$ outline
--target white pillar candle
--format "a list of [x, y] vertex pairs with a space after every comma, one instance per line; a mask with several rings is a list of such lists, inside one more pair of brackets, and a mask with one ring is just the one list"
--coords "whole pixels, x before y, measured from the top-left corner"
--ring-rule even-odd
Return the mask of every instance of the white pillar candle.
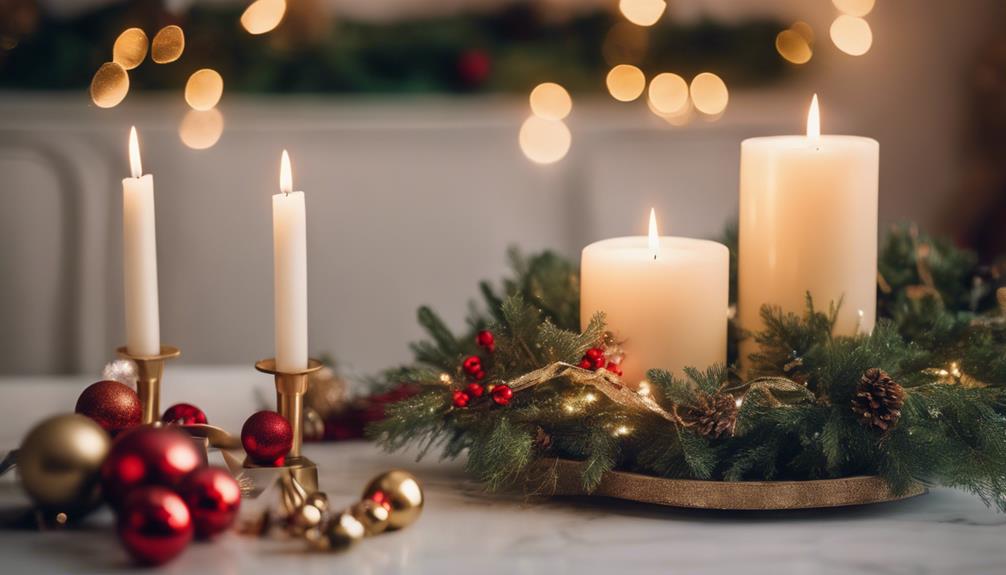
[[[742, 327], [755, 333], [763, 328], [759, 313], [764, 304], [779, 306], [785, 311], [802, 315], [806, 307], [806, 295], [809, 291], [817, 309], [827, 312], [830, 304], [842, 301], [835, 328], [837, 334], [869, 333], [874, 327], [876, 311], [879, 145], [874, 139], [853, 136], [821, 135], [817, 98], [815, 94], [808, 114], [807, 135], [750, 138], [741, 143], [739, 244], [739, 319]], [[750, 337], [741, 346], [742, 364], [757, 346]]]
[[132, 177], [123, 179], [123, 269], [127, 349], [130, 354], [136, 356], [152, 356], [160, 354], [160, 341], [154, 191], [152, 175], [143, 175], [136, 130], [132, 126], [129, 141], [129, 154]]
[[273, 196], [274, 283], [275, 343], [276, 368], [280, 371], [292, 372], [306, 369], [308, 365], [307, 273], [306, 252], [306, 221], [304, 192], [293, 191], [291, 170], [288, 152], [284, 150], [281, 157], [280, 193]]
[[584, 328], [596, 312], [602, 311], [606, 314], [607, 328], [621, 344], [625, 355], [621, 364], [624, 382], [634, 387], [644, 380], [648, 369], [661, 368], [681, 376], [685, 367], [705, 368], [726, 361], [729, 258], [728, 248], [716, 242], [679, 237], [658, 237], [655, 215], [651, 210], [649, 236], [622, 237], [595, 242], [583, 249], [581, 260], [581, 323]]

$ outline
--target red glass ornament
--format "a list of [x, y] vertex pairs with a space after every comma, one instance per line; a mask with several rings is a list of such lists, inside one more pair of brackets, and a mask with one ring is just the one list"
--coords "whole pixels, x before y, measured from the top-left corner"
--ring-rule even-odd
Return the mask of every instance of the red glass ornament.
[[80, 394], [75, 407], [75, 412], [88, 417], [96, 422], [109, 433], [113, 435], [141, 424], [142, 412], [142, 405], [136, 392], [128, 386], [118, 381], [104, 380], [90, 385]]
[[476, 338], [476, 343], [491, 353], [495, 350], [495, 344], [493, 333], [487, 330], [478, 331]]
[[226, 470], [216, 467], [206, 467], [195, 470], [185, 477], [179, 487], [179, 493], [187, 505], [192, 516], [197, 537], [206, 539], [227, 530], [233, 523], [237, 515], [241, 500], [241, 493], [238, 483]]
[[585, 358], [580, 361], [579, 367], [586, 370], [592, 370], [593, 368], [593, 362], [590, 360]]
[[468, 395], [474, 398], [482, 396], [484, 392], [484, 388], [481, 384], [475, 383], [471, 383], [466, 386], [466, 391]]
[[588, 359], [595, 360], [604, 356], [604, 349], [595, 347], [588, 349], [585, 355]]
[[605, 368], [606, 370], [615, 374], [615, 375], [622, 376], [623, 372], [617, 363], [612, 362], [608, 362]]
[[495, 403], [502, 406], [505, 406], [509, 404], [513, 396], [513, 391], [507, 384], [502, 384], [494, 387], [492, 391], [492, 398]]
[[129, 554], [139, 563], [147, 565], [159, 565], [165, 563], [180, 554], [192, 539], [194, 529], [191, 515], [187, 506], [180, 496], [167, 488], [156, 486], [148, 486], [133, 491], [125, 501], [122, 511], [118, 515], [118, 535]]
[[455, 390], [453, 393], [452, 402], [453, 406], [459, 408], [463, 408], [467, 406], [470, 400], [469, 395], [463, 391]]
[[121, 434], [113, 444], [101, 470], [103, 494], [114, 507], [120, 507], [124, 499], [136, 488], [155, 485], [176, 488], [184, 476], [205, 463], [204, 458], [189, 435], [174, 428], [158, 428], [142, 426]]
[[463, 363], [463, 370], [468, 374], [473, 376], [482, 370], [481, 359], [477, 356], [472, 355], [466, 358]]
[[262, 465], [278, 466], [284, 463], [285, 457], [292, 447], [293, 437], [293, 432], [289, 422], [281, 415], [272, 411], [259, 411], [248, 418], [242, 427], [241, 436], [242, 444], [246, 452], [253, 462]]
[[194, 405], [186, 403], [178, 403], [168, 408], [164, 413], [161, 419], [163, 423], [170, 423], [183, 425], [204, 424], [208, 423], [207, 417], [201, 409]]

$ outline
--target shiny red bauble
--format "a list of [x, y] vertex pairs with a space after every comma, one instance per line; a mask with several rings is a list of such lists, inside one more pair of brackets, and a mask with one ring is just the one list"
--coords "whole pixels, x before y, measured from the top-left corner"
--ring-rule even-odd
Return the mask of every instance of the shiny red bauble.
[[509, 404], [513, 396], [513, 391], [508, 385], [502, 384], [504, 385], [498, 385], [494, 387], [491, 393], [493, 401], [498, 405], [505, 406]]
[[237, 515], [241, 500], [241, 493], [238, 483], [225, 469], [214, 467], [206, 467], [197, 469], [185, 477], [177, 490], [189, 508], [195, 528], [196, 537], [208, 538], [227, 530], [233, 523]]
[[471, 383], [466, 386], [466, 393], [472, 398], [476, 398], [482, 396], [484, 392], [484, 386], [478, 383]]
[[493, 333], [487, 330], [478, 331], [476, 338], [476, 344], [491, 353], [494, 352], [495, 346], [495, 339]]
[[161, 419], [162, 422], [167, 423], [185, 425], [202, 424], [206, 424], [208, 421], [204, 412], [196, 406], [188, 403], [178, 403], [168, 408], [164, 413]]
[[292, 447], [293, 433], [290, 423], [281, 415], [272, 411], [261, 411], [254, 414], [247, 419], [242, 428], [241, 437], [242, 444], [247, 454], [252, 461], [260, 465], [278, 466], [283, 464], [285, 457]]
[[157, 486], [176, 488], [184, 477], [195, 469], [204, 465], [204, 458], [189, 435], [177, 429], [142, 426], [121, 434], [113, 444], [101, 470], [102, 489], [106, 499], [115, 507], [120, 507], [130, 492], [140, 487]]
[[469, 356], [464, 360], [462, 366], [466, 374], [473, 375], [482, 370], [481, 360], [478, 356]]
[[80, 395], [76, 403], [75, 412], [90, 418], [112, 435], [141, 424], [142, 406], [137, 393], [130, 387], [117, 381], [103, 380], [88, 386]]
[[452, 396], [452, 405], [457, 408], [464, 408], [469, 404], [470, 400], [470, 396], [466, 392], [458, 390], [454, 390]]
[[189, 508], [179, 495], [165, 487], [151, 486], [134, 490], [125, 500], [123, 507], [118, 516], [118, 535], [129, 554], [139, 563], [146, 565], [159, 565], [167, 562], [182, 552], [192, 539], [194, 528]]

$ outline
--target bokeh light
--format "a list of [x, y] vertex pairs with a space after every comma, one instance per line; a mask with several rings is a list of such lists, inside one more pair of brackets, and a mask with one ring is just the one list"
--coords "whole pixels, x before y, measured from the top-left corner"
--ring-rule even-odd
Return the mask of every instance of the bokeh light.
[[652, 108], [660, 115], [677, 115], [683, 112], [689, 105], [689, 89], [688, 84], [681, 76], [671, 73], [661, 73], [651, 79], [648, 92], [648, 100]]
[[116, 38], [113, 47], [113, 61], [121, 66], [126, 70], [130, 70], [137, 67], [142, 63], [146, 56], [148, 51], [149, 41], [147, 36], [142, 29], [133, 27], [125, 30]]
[[809, 44], [803, 35], [791, 29], [787, 29], [780, 32], [776, 37], [775, 44], [777, 50], [781, 57], [793, 64], [806, 64], [812, 57], [813, 53]]
[[656, 108], [651, 100], [647, 97], [647, 106], [652, 113], [663, 120], [670, 125], [677, 127], [685, 126], [694, 118], [694, 109], [689, 99], [684, 106], [676, 112], [670, 114], [662, 112]]
[[151, 49], [151, 57], [153, 61], [160, 64], [164, 64], [176, 61], [180, 58], [184, 50], [185, 44], [184, 31], [178, 26], [172, 24], [161, 29], [155, 36], [152, 42]]
[[541, 118], [553, 120], [561, 120], [570, 114], [572, 107], [571, 95], [560, 85], [549, 81], [538, 85], [531, 91], [529, 99], [532, 112]]
[[527, 158], [536, 163], [543, 164], [555, 163], [565, 157], [569, 150], [571, 143], [571, 134], [566, 125], [560, 120], [552, 120], [533, 115], [525, 120], [519, 132], [519, 144], [520, 148]]
[[872, 45], [872, 32], [868, 23], [862, 18], [846, 15], [836, 17], [830, 28], [830, 35], [833, 42], [840, 50], [850, 55], [859, 56], [867, 53]]
[[663, 14], [666, 8], [666, 2], [663, 0], [619, 0], [619, 8], [624, 17], [631, 22], [640, 26], [651, 26], [657, 22]]
[[813, 45], [816, 37], [812, 27], [807, 22], [801, 21], [795, 21], [790, 27], [791, 30], [799, 34], [809, 45]]
[[718, 75], [708, 72], [704, 72], [696, 76], [691, 82], [690, 93], [693, 104], [698, 111], [704, 114], [715, 116], [724, 112], [729, 102], [729, 93], [725, 83]]
[[215, 107], [221, 98], [223, 90], [223, 80], [219, 73], [209, 68], [204, 68], [193, 73], [188, 80], [185, 87], [184, 96], [186, 101], [193, 110], [205, 111]]
[[97, 71], [93, 77], [90, 88], [91, 99], [96, 106], [103, 108], [111, 108], [119, 104], [126, 96], [129, 90], [129, 80], [128, 73], [120, 64], [113, 62], [105, 62]]
[[206, 111], [189, 110], [183, 118], [179, 126], [179, 136], [182, 142], [191, 149], [200, 150], [209, 148], [216, 144], [222, 134], [224, 127], [224, 121], [222, 113], [218, 109], [214, 108]]
[[240, 21], [245, 30], [254, 35], [263, 34], [272, 31], [281, 23], [286, 11], [286, 4], [285, 0], [257, 0], [247, 7], [240, 17]]
[[865, 16], [871, 12], [875, 4], [875, 0], [831, 0], [837, 9], [845, 14], [852, 16], [861, 17]]
[[645, 89], [646, 83], [645, 74], [636, 66], [625, 64], [614, 66], [610, 71], [606, 78], [607, 89], [613, 98], [622, 102], [628, 102], [636, 100], [642, 94]]

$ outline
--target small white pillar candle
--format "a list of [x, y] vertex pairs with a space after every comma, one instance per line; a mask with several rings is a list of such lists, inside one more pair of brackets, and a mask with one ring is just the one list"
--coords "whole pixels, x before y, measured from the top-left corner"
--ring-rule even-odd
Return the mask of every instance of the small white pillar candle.
[[127, 349], [130, 354], [136, 356], [154, 356], [160, 354], [160, 340], [154, 192], [152, 174], [143, 175], [136, 128], [132, 126], [129, 141], [129, 154], [132, 177], [123, 179], [123, 270]]
[[622, 237], [595, 242], [583, 249], [581, 260], [581, 323], [584, 328], [595, 313], [602, 310], [606, 315], [607, 328], [622, 345], [625, 356], [620, 366], [626, 383], [634, 387], [644, 380], [648, 369], [661, 368], [681, 376], [685, 367], [705, 368], [726, 361], [729, 266], [729, 251], [724, 245], [711, 241], [679, 237], [659, 237], [654, 213], [651, 209], [649, 236]]
[[[830, 304], [842, 301], [835, 328], [837, 334], [869, 333], [875, 325], [878, 221], [879, 144], [873, 138], [820, 134], [820, 118], [815, 94], [808, 114], [807, 135], [752, 138], [741, 142], [739, 245], [739, 291], [738, 310], [741, 327], [754, 333], [764, 328], [759, 313], [764, 304], [779, 306], [785, 311], [803, 315], [808, 291], [817, 309], [827, 312]], [[757, 346], [750, 337], [741, 344], [742, 366]]]
[[306, 255], [306, 221], [304, 192], [293, 190], [289, 155], [284, 149], [281, 160], [280, 185], [281, 192], [273, 196], [275, 352], [278, 371], [293, 372], [308, 368], [307, 270]]

